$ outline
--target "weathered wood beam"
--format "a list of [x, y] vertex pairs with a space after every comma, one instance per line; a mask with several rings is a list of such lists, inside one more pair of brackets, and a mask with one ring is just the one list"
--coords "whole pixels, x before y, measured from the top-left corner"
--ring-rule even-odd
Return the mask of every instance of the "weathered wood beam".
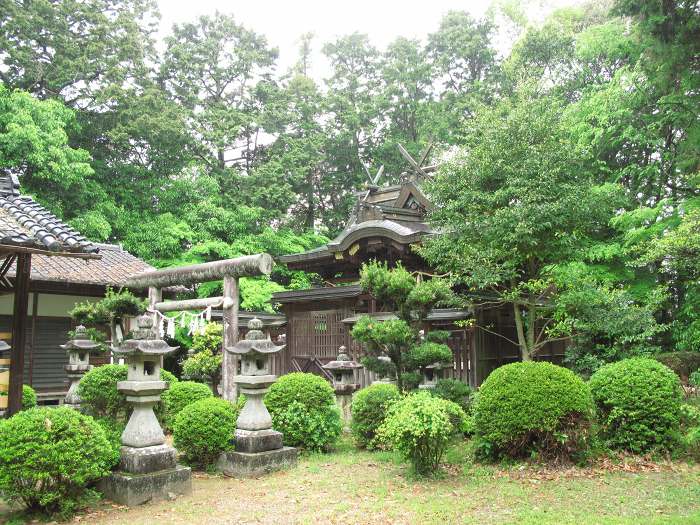
[[16, 262], [16, 275], [14, 285], [14, 303], [12, 325], [12, 341], [10, 355], [11, 359], [10, 366], [10, 378], [8, 408], [8, 416], [13, 415], [21, 410], [23, 382], [24, 378], [24, 363], [26, 339], [29, 290], [29, 284], [31, 272], [31, 253], [19, 253]]
[[130, 288], [163, 287], [179, 285], [187, 285], [218, 280], [228, 277], [269, 275], [272, 269], [273, 260], [269, 254], [263, 253], [230, 259], [186, 266], [170, 268], [142, 273], [133, 277], [126, 281], [125, 285]]
[[239, 333], [238, 321], [239, 305], [239, 282], [237, 277], [230, 277], [228, 276], [224, 278], [223, 295], [225, 301], [231, 301], [231, 307], [223, 309], [223, 340], [222, 351], [223, 355], [222, 370], [222, 393], [224, 398], [230, 401], [235, 402], [237, 398], [237, 386], [233, 379], [237, 373], [237, 357], [225, 349], [232, 346], [238, 341]]
[[227, 298], [221, 297], [202, 298], [198, 299], [182, 300], [158, 302], [154, 304], [154, 309], [160, 312], [165, 312], [189, 310], [200, 310], [209, 307], [221, 307], [224, 309], [230, 308], [234, 305], [232, 299]]

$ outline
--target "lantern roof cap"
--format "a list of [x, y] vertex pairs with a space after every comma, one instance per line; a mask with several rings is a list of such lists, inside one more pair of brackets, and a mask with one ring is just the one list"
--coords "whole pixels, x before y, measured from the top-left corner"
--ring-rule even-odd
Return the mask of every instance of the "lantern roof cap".
[[100, 349], [100, 344], [91, 339], [88, 335], [85, 326], [80, 325], [75, 328], [75, 334], [73, 338], [69, 340], [64, 344], [59, 346], [67, 351], [76, 350], [88, 351]]
[[142, 315], [137, 318], [137, 324], [138, 328], [134, 331], [134, 338], [122, 342], [118, 347], [114, 347], [113, 350], [116, 354], [125, 355], [143, 354], [150, 355], [166, 355], [178, 349], [178, 346], [174, 347], [169, 346], [164, 340], [156, 338], [153, 328], [153, 319], [148, 315]]
[[245, 338], [239, 341], [232, 346], [225, 348], [228, 352], [239, 355], [243, 355], [251, 353], [266, 354], [272, 354], [281, 351], [286, 345], [275, 345], [262, 331], [263, 324], [261, 320], [254, 318], [248, 322], [248, 331]]
[[339, 353], [336, 360], [330, 362], [322, 366], [323, 369], [330, 370], [352, 370], [362, 368], [362, 365], [351, 359], [351, 358], [347, 353], [347, 349], [344, 345], [339, 348]]

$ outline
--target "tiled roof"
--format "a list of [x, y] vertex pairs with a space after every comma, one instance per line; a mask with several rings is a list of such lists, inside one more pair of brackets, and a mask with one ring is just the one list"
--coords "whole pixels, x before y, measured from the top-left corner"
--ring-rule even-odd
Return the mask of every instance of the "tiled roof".
[[[79, 259], [67, 257], [36, 254], [32, 256], [32, 263], [31, 280], [73, 283], [119, 287], [130, 277], [141, 272], [155, 270], [150, 265], [116, 245], [106, 244], [94, 244], [102, 257], [101, 259]], [[15, 270], [14, 266], [8, 271], [8, 276], [14, 276]]]
[[12, 175], [0, 173], [0, 245], [59, 253], [82, 254], [97, 254], [99, 248], [84, 237], [78, 232], [61, 221], [54, 215], [30, 197], [21, 195], [17, 179]]

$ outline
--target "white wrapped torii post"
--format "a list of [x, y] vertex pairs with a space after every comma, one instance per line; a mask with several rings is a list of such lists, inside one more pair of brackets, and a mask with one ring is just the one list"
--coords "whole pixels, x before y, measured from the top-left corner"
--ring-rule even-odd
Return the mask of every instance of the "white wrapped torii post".
[[[170, 268], [145, 272], [135, 276], [126, 281], [125, 285], [130, 288], [148, 288], [149, 310], [162, 312], [199, 309], [211, 306], [221, 306], [223, 311], [222, 385], [223, 397], [228, 400], [235, 401], [237, 394], [237, 387], [233, 380], [236, 373], [237, 362], [235, 356], [223, 349], [234, 345], [238, 340], [239, 286], [239, 278], [265, 275], [269, 275], [272, 269], [273, 259], [269, 254], [264, 253], [193, 265]], [[189, 285], [218, 280], [223, 279], [223, 297], [162, 302], [162, 288], [170, 286]]]

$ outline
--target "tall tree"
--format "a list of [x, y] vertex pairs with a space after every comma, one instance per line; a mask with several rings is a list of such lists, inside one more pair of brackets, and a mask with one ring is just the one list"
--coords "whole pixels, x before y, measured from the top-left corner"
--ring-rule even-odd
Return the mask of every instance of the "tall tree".
[[161, 80], [175, 99], [189, 111], [188, 124], [192, 135], [201, 144], [196, 153], [208, 170], [219, 178], [224, 192], [236, 190], [234, 174], [237, 169], [249, 170], [254, 160], [260, 131], [259, 119], [260, 109], [259, 89], [261, 83], [270, 81], [278, 51], [269, 47], [266, 39], [236, 22], [233, 17], [216, 12], [215, 16], [202, 16], [197, 22], [174, 25], [172, 35], [166, 38], [166, 49], [161, 68]]
[[473, 291], [472, 301], [509, 305], [513, 312], [517, 331], [517, 344], [524, 360], [530, 360], [550, 341], [569, 334], [557, 334], [554, 310], [557, 290], [550, 274], [550, 267], [576, 258], [591, 238], [605, 232], [616, 202], [616, 188], [609, 186], [595, 187], [592, 175], [571, 143], [561, 123], [561, 102], [555, 99], [540, 98], [526, 91], [480, 114], [474, 121], [466, 144], [457, 155], [443, 166], [428, 188], [435, 206], [431, 221], [446, 232], [431, 240], [421, 252], [445, 272], [450, 272], [455, 280]]
[[96, 97], [102, 87], [142, 76], [147, 69], [145, 63], [153, 54], [152, 37], [158, 15], [155, 0], [0, 0], [0, 60], [4, 67], [0, 67], [0, 80], [7, 85], [30, 92], [41, 98], [57, 97], [63, 99], [69, 106], [90, 107], [97, 103]]

